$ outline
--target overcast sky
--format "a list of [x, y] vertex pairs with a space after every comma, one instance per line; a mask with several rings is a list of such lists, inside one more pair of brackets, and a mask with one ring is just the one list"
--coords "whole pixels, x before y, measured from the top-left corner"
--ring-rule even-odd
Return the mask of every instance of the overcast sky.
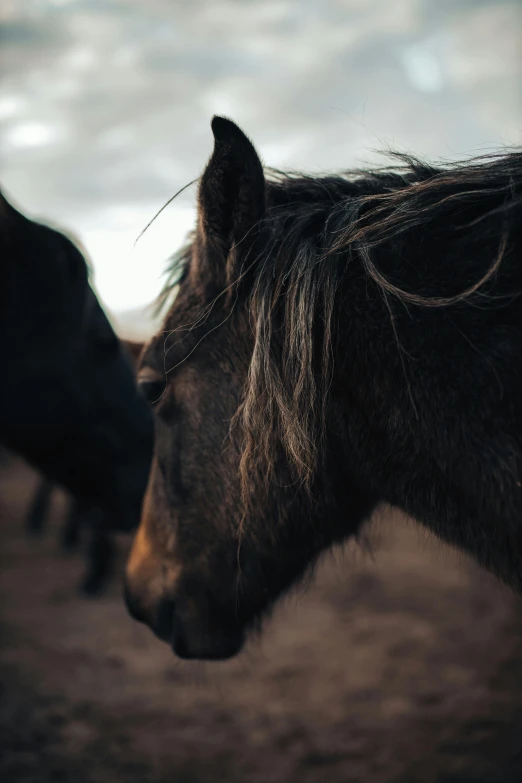
[[1, 181], [9, 194], [27, 211], [64, 226], [79, 236], [93, 259], [97, 289], [108, 308], [117, 313], [144, 306], [157, 294], [166, 257], [178, 247], [194, 219], [195, 188], [173, 203], [133, 250], [134, 239], [156, 210], [177, 190], [200, 173], [211, 151], [210, 117], [217, 112], [230, 116], [251, 136], [267, 165], [312, 171], [341, 169], [375, 160], [376, 151], [390, 146], [431, 158], [452, 159], [522, 143], [522, 8], [521, 0], [125, 0], [1, 0], [2, 28], [0, 106]]

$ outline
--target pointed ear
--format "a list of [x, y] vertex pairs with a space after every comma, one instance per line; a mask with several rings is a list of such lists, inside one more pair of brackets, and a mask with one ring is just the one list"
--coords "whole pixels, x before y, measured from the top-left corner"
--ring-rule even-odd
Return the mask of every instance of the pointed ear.
[[200, 232], [208, 249], [217, 250], [225, 260], [232, 248], [243, 240], [247, 243], [253, 227], [263, 217], [265, 209], [265, 180], [261, 162], [253, 145], [243, 132], [232, 121], [215, 115], [211, 125], [214, 137], [214, 150], [200, 182], [199, 195], [199, 221]]

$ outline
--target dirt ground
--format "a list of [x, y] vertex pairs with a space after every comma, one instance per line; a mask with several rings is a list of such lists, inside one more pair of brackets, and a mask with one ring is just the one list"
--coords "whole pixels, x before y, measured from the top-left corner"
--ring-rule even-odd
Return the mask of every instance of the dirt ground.
[[[222, 664], [182, 663], [145, 628], [129, 619], [122, 604], [118, 578], [101, 599], [84, 599], [76, 591], [84, 565], [80, 555], [68, 556], [59, 551], [56, 532], [64, 501], [57, 502], [53, 529], [43, 539], [27, 539], [22, 521], [35, 481], [34, 475], [17, 461], [0, 468], [0, 677], [0, 779], [10, 783], [467, 783], [519, 783], [522, 779], [522, 602], [465, 558], [444, 547], [413, 524], [388, 511], [367, 528], [372, 551], [353, 545], [324, 559], [312, 587], [284, 601], [259, 639], [239, 659]], [[126, 543], [122, 538], [122, 563]]]

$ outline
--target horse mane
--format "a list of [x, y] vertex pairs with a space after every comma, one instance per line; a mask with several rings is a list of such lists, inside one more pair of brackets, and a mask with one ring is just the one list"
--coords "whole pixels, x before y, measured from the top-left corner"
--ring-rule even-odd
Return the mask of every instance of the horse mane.
[[[243, 295], [255, 339], [243, 401], [236, 417], [245, 435], [240, 469], [245, 499], [254, 464], [263, 464], [268, 478], [279, 456], [276, 444], [280, 443], [294, 479], [310, 487], [325, 451], [327, 393], [332, 382], [335, 321], [340, 288], [349, 264], [360, 263], [370, 285], [374, 285], [385, 301], [393, 328], [392, 299], [421, 308], [460, 306], [486, 296], [506, 254], [522, 205], [522, 152], [517, 151], [434, 167], [412, 156], [392, 152], [393, 165], [373, 170], [354, 170], [337, 175], [316, 177], [267, 169], [267, 212], [260, 225], [261, 251], [249, 265], [248, 287]], [[449, 285], [450, 291], [432, 291], [419, 279], [417, 291], [396, 283], [380, 267], [376, 257], [383, 246], [392, 248], [395, 255], [428, 232], [449, 243], [468, 243], [471, 229], [473, 246], [492, 249], [486, 268], [478, 269], [469, 258], [461, 263], [470, 265], [475, 278], [469, 281], [464, 273]], [[163, 307], [183, 277], [190, 259], [190, 244], [171, 259], [167, 281], [159, 300]]]

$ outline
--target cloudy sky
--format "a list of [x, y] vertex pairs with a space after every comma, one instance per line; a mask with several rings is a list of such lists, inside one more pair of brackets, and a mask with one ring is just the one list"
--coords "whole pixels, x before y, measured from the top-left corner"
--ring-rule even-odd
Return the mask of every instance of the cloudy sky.
[[378, 150], [394, 147], [431, 158], [454, 159], [522, 142], [522, 1], [513, 0], [1, 0], [0, 119], [1, 182], [9, 194], [25, 211], [64, 226], [79, 236], [93, 258], [96, 287], [106, 305], [116, 315], [145, 306], [157, 295], [166, 257], [178, 247], [194, 219], [195, 187], [174, 202], [133, 248], [139, 231], [170, 196], [200, 173], [211, 150], [210, 118], [215, 112], [229, 115], [252, 137], [267, 165], [312, 171], [342, 169], [376, 160]]

